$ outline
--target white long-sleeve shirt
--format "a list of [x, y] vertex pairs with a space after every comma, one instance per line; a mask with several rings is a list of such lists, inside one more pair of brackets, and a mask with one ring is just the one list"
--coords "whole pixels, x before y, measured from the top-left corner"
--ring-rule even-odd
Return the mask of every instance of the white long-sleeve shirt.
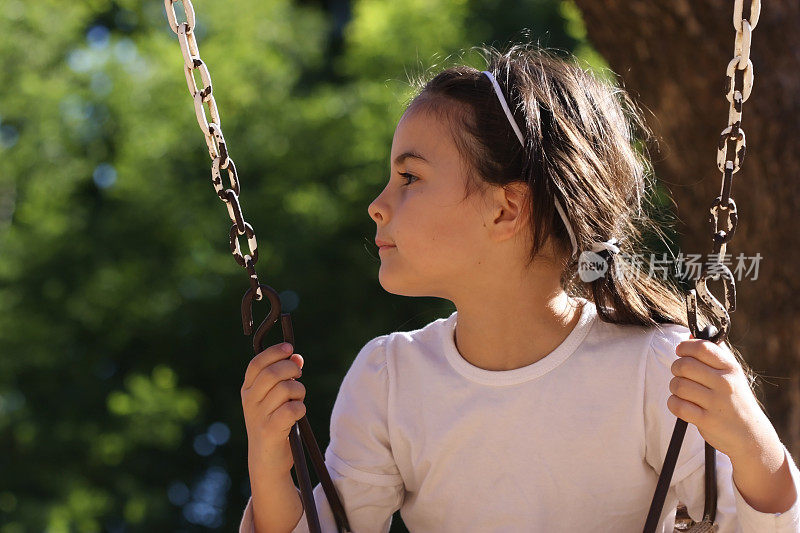
[[[472, 365], [460, 356], [454, 341], [457, 312], [414, 331], [396, 332], [371, 339], [359, 352], [343, 380], [330, 419], [330, 443], [325, 452], [326, 465], [340, 495], [354, 533], [388, 532], [393, 513], [398, 509], [410, 532], [642, 532], [676, 419], [666, 406], [676, 345], [690, 336], [688, 328], [676, 324], [650, 328], [602, 322], [593, 303], [581, 298], [583, 305], [578, 325], [554, 351], [531, 365], [509, 371], [489, 371]], [[789, 510], [778, 514], [759, 512], [746, 503], [733, 482], [730, 458], [717, 450], [718, 504], [716, 518], [720, 533], [800, 533], [800, 515], [797, 499]], [[704, 495], [704, 442], [695, 425], [688, 425], [657, 531], [672, 533], [677, 500], [683, 501], [694, 521], [702, 519]], [[338, 531], [320, 483], [316, 485], [314, 495], [323, 533]], [[239, 532], [253, 532], [252, 498], [244, 511]], [[800, 495], [800, 472], [785, 446], [796, 491]], [[308, 532], [305, 512], [293, 532]]]

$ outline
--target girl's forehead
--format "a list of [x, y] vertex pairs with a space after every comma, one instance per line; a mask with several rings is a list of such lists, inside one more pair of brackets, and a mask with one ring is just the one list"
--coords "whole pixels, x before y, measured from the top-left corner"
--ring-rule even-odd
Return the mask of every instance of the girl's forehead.
[[409, 108], [399, 121], [395, 131], [392, 147], [392, 161], [405, 153], [414, 153], [420, 155], [431, 164], [457, 156], [457, 149], [452, 139], [450, 128], [446, 121], [436, 113], [432, 113], [419, 108]]

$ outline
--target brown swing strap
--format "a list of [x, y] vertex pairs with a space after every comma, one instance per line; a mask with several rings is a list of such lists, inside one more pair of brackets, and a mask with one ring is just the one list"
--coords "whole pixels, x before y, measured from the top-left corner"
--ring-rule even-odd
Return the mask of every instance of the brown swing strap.
[[344, 508], [337, 491], [332, 481], [325, 465], [323, 456], [318, 446], [313, 434], [309, 423], [307, 419], [304, 417], [298, 422], [301, 436], [308, 448], [308, 451], [317, 474], [336, 521], [337, 527], [340, 532], [349, 532], [351, 531]]
[[[666, 456], [660, 475], [644, 528], [644, 533], [653, 533], [656, 529], [674, 471], [679, 453], [688, 424], [683, 420], [678, 418], [675, 425]], [[705, 442], [705, 499], [703, 521], [713, 523], [715, 519], [717, 504], [716, 465], [716, 450], [709, 444]]]

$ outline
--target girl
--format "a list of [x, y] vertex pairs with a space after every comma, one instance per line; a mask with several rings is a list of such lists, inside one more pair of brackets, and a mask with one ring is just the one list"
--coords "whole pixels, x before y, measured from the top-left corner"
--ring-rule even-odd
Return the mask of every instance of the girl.
[[[800, 472], [752, 392], [752, 374], [729, 346], [690, 338], [683, 296], [675, 286], [621, 259], [643, 248], [644, 230], [660, 231], [643, 213], [643, 196], [652, 189], [647, 159], [634, 149], [633, 127], [648, 131], [629, 96], [547, 51], [516, 46], [505, 54], [484, 48], [490, 62], [486, 72], [465, 66], [448, 68], [426, 83], [408, 106], [394, 133], [388, 184], [368, 208], [377, 226], [381, 286], [391, 293], [408, 296], [436, 296], [452, 301], [457, 311], [418, 330], [386, 334], [372, 339], [360, 350], [343, 380], [332, 413], [326, 462], [355, 533], [386, 532], [397, 509], [411, 532], [642, 531], [677, 415], [689, 423], [662, 514], [659, 531], [672, 532], [677, 501], [685, 503], [692, 518], [701, 520], [704, 495], [704, 438], [717, 449], [719, 532], [799, 532]], [[252, 494], [239, 531], [307, 531], [306, 517], [290, 475], [289, 429], [304, 413], [304, 387], [295, 380], [302, 358], [273, 346], [256, 356], [247, 371], [242, 395], [248, 432]], [[338, 530], [320, 484], [313, 491], [324, 532]], [[582, 270], [588, 256], [601, 270]]]

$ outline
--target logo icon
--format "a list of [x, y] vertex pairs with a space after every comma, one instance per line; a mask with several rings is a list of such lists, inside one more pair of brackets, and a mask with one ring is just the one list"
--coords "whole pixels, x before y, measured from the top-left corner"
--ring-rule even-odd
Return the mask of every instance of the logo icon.
[[605, 276], [608, 269], [608, 262], [600, 255], [592, 251], [585, 251], [580, 254], [578, 265], [578, 273], [581, 280], [587, 284]]

